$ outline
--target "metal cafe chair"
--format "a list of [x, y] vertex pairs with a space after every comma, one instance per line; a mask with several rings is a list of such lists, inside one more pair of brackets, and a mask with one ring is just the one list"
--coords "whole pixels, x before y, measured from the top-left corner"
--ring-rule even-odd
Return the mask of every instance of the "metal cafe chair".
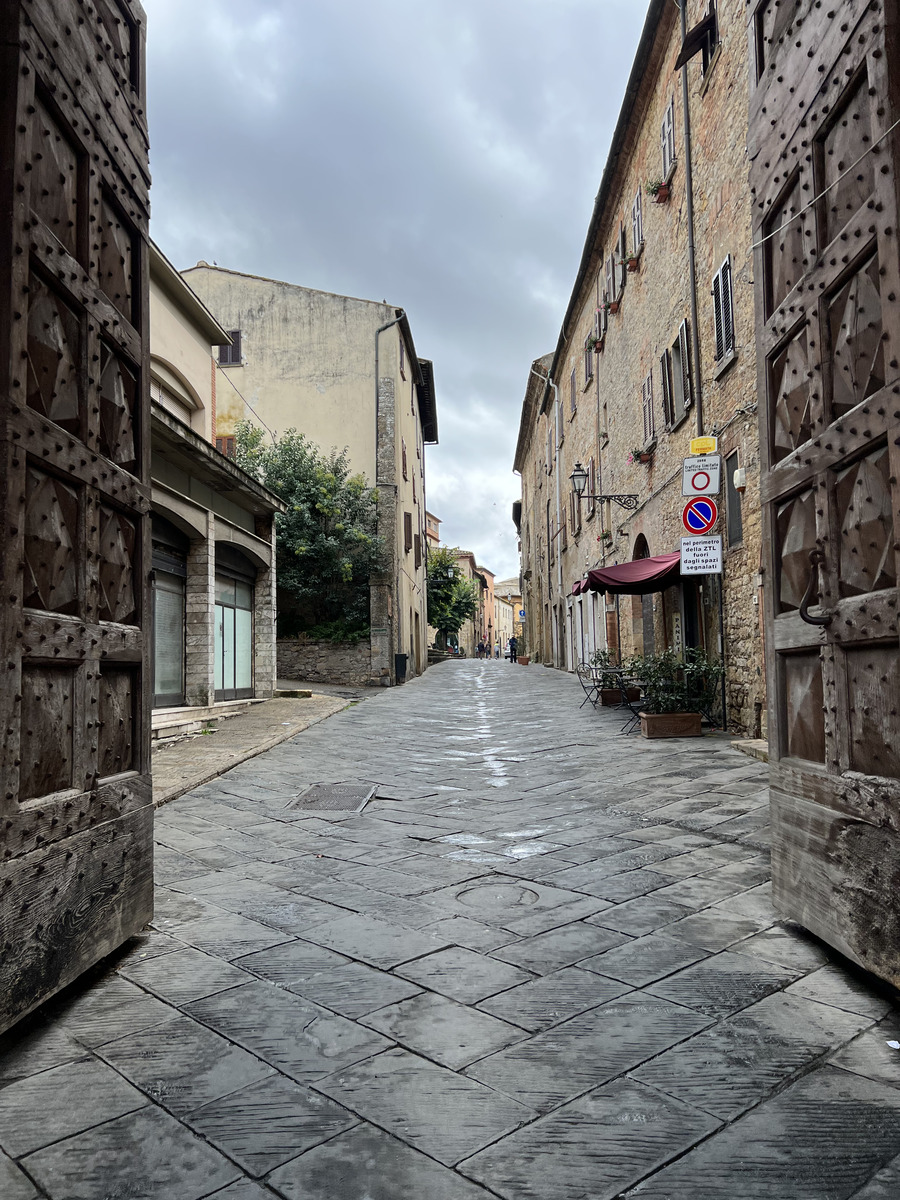
[[589, 665], [583, 661], [576, 665], [576, 674], [585, 694], [579, 708], [590, 702], [593, 708], [597, 706], [600, 696], [600, 684]]

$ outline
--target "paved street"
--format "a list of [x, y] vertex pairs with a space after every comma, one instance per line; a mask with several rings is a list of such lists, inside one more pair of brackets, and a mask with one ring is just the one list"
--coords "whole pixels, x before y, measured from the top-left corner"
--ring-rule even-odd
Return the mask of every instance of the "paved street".
[[[900, 1194], [900, 1018], [888, 997], [830, 960], [820, 945], [779, 923], [769, 904], [765, 767], [732, 749], [726, 736], [653, 743], [620, 734], [620, 714], [583, 707], [576, 679], [541, 667], [467, 661], [443, 664], [402, 688], [377, 693], [158, 810], [157, 907], [152, 930], [0, 1044], [0, 1196], [5, 1200], [194, 1200], [214, 1196], [226, 1200], [612, 1200], [888, 1200]], [[377, 783], [377, 794], [359, 815], [316, 813], [295, 798], [308, 784]]]

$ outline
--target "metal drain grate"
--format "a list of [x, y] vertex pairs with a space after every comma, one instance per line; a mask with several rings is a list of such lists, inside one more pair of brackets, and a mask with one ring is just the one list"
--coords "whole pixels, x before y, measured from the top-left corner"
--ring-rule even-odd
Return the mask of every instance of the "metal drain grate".
[[377, 785], [340, 783], [342, 784], [313, 784], [298, 795], [287, 807], [312, 812], [360, 813], [377, 789]]

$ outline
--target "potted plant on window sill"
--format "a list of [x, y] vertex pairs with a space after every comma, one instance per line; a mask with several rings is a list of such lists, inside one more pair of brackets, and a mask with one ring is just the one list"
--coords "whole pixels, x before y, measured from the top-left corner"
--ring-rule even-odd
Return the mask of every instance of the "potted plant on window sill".
[[623, 260], [626, 267], [627, 272], [631, 273], [635, 273], [639, 271], [642, 246], [637, 249], [627, 252]]
[[636, 447], [631, 450], [628, 460], [629, 463], [636, 463], [649, 464], [653, 458], [653, 452], [652, 447], [646, 447], [642, 448]]
[[619, 311], [620, 303], [619, 299], [606, 301], [602, 306], [608, 314], [615, 314]]
[[670, 195], [670, 184], [662, 179], [656, 179], [649, 181], [646, 185], [646, 192], [653, 198], [654, 202], [660, 204], [668, 202]]

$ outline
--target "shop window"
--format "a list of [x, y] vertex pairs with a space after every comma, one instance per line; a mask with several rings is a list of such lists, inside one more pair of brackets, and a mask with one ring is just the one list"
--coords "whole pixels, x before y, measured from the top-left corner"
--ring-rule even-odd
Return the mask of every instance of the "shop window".
[[185, 702], [185, 595], [186, 567], [189, 539], [166, 519], [155, 513], [152, 518], [152, 577], [153, 633], [152, 637], [153, 707], [178, 707]]
[[214, 683], [216, 700], [230, 700], [253, 697], [254, 624], [253, 617], [255, 568], [240, 552], [228, 546], [218, 546], [216, 555], [214, 626]]

